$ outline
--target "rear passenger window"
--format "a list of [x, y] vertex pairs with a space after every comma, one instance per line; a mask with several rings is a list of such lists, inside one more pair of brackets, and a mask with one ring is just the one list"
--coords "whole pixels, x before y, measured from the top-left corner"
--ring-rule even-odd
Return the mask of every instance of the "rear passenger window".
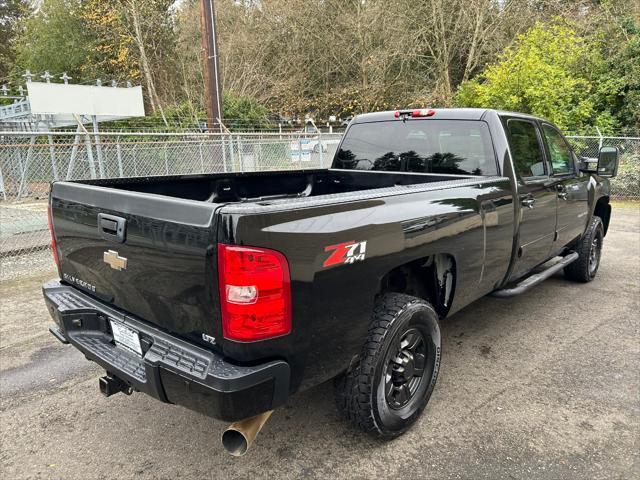
[[507, 123], [507, 133], [516, 173], [523, 178], [545, 176], [544, 159], [543, 154], [534, 123], [524, 120], [509, 119]]
[[555, 129], [555, 128], [545, 124], [542, 128], [549, 152], [550, 156], [550, 159], [554, 174], [561, 174], [559, 175], [574, 173], [574, 166], [570, 149], [561, 134]]

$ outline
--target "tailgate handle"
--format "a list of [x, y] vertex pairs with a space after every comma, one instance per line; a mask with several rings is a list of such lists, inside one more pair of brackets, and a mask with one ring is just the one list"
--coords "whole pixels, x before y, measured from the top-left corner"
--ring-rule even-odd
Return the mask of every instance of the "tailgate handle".
[[125, 241], [126, 225], [126, 219], [124, 218], [102, 213], [98, 214], [98, 229], [102, 238], [111, 241], [122, 243]]

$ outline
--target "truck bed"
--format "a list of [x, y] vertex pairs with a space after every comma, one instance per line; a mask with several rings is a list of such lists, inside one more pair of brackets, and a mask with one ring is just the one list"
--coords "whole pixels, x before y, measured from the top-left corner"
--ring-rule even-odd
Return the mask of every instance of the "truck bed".
[[142, 193], [147, 193], [183, 199], [214, 203], [254, 202], [267, 203], [272, 200], [311, 197], [402, 186], [431, 184], [438, 182], [468, 180], [478, 181], [478, 176], [369, 171], [362, 171], [330, 169], [328, 170], [310, 170], [199, 175], [95, 180], [86, 180], [76, 182], [92, 185]]

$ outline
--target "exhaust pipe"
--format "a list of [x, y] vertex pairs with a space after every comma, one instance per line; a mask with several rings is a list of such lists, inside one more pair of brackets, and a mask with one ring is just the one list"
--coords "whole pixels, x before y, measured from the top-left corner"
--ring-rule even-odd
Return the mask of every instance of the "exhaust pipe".
[[272, 410], [257, 415], [231, 424], [222, 434], [222, 444], [227, 452], [234, 456], [241, 456], [245, 454], [262, 428], [273, 412]]

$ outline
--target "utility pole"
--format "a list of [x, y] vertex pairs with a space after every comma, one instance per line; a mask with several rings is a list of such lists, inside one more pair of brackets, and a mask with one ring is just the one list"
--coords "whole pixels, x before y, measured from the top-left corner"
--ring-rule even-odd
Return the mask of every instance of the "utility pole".
[[222, 131], [222, 94], [220, 86], [219, 61], [217, 46], [215, 13], [214, 6], [214, 0], [200, 0], [201, 8], [201, 19], [202, 43], [204, 54], [204, 60], [205, 102], [207, 114], [207, 124], [209, 131]]

